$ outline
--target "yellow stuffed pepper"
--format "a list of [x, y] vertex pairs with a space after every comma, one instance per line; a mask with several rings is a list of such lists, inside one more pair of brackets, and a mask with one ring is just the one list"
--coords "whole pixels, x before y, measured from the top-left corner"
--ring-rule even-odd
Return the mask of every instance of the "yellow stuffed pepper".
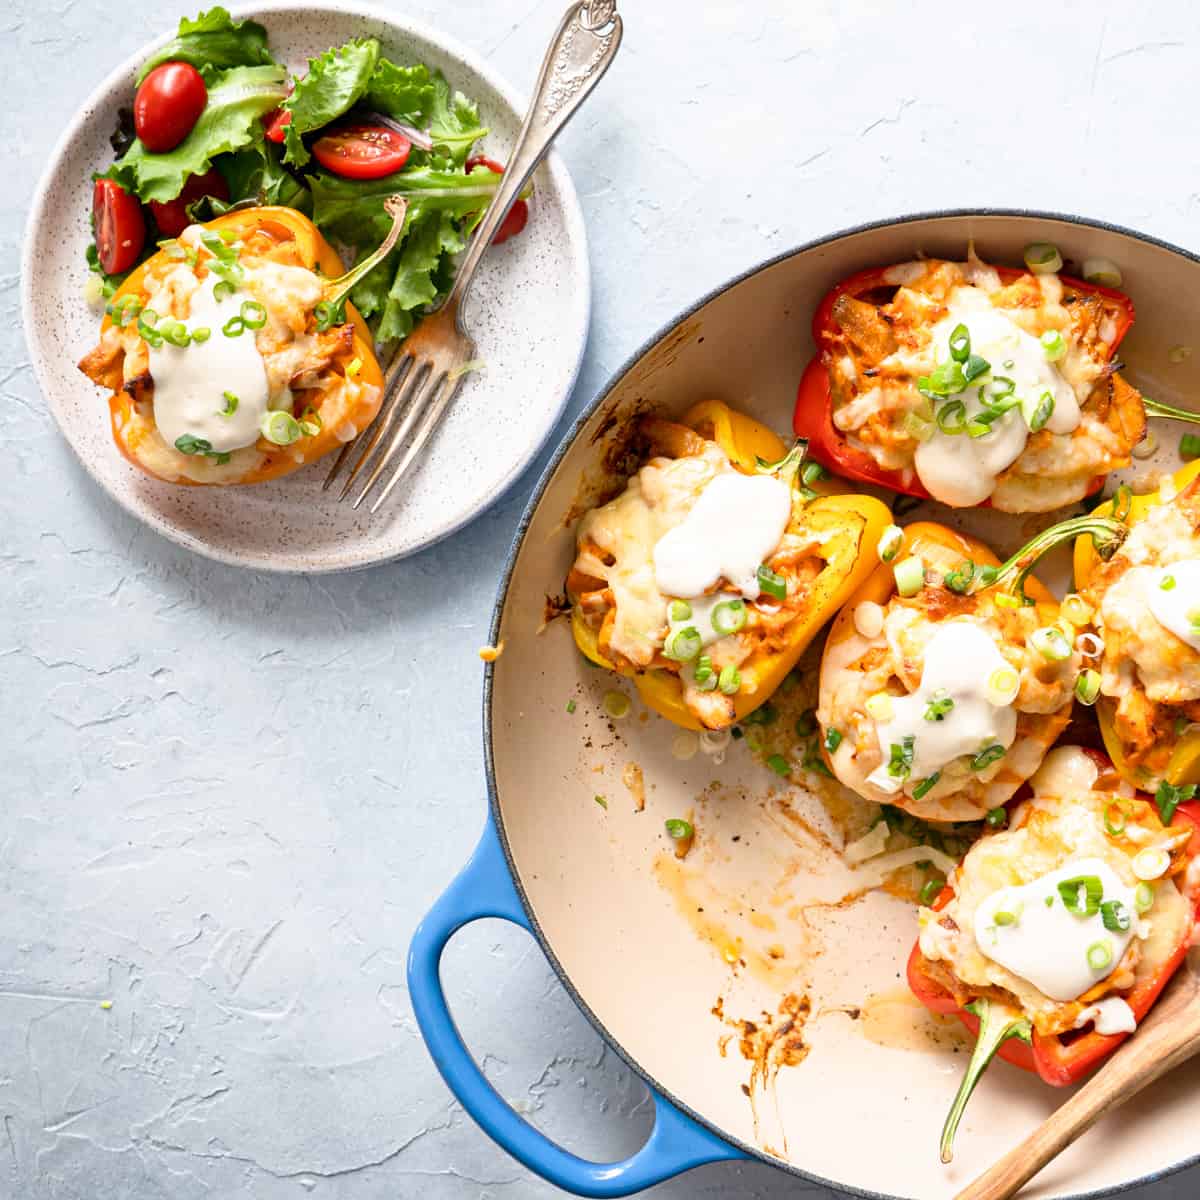
[[345, 276], [338, 255], [303, 214], [281, 206], [236, 210], [203, 225], [192, 225], [131, 273], [107, 306], [99, 343], [80, 363], [80, 370], [109, 391], [112, 429], [117, 448], [134, 466], [163, 481], [191, 485], [250, 484], [283, 476], [345, 444], [375, 419], [382, 399], [383, 381], [366, 324], [344, 298], [354, 283], [392, 247], [403, 223], [403, 201], [392, 205], [393, 231], [381, 249]]
[[1107, 752], [1123, 777], [1140, 789], [1179, 788], [1200, 783], [1200, 482], [1200, 462], [1192, 462], [1158, 491], [1132, 498], [1120, 495], [1096, 511], [1127, 522], [1130, 533], [1118, 552], [1108, 562], [1099, 560], [1089, 538], [1081, 538], [1075, 549], [1075, 583], [1084, 604], [1091, 607], [1096, 633], [1093, 658], [1097, 713]]
[[614, 500], [585, 514], [577, 530], [577, 557], [567, 580], [574, 638], [581, 652], [596, 664], [632, 677], [645, 704], [676, 724], [689, 729], [726, 729], [769, 699], [823, 625], [876, 564], [875, 550], [891, 519], [886, 505], [869, 496], [836, 494], [818, 466], [805, 463], [802, 441], [790, 450], [765, 426], [721, 403], [710, 401], [693, 406], [678, 423], [648, 416], [639, 422], [643, 465]]
[[1068, 723], [1080, 672], [1075, 629], [1048, 590], [1028, 574], [1038, 557], [1054, 545], [1092, 527], [1087, 517], [1049, 528], [1002, 565], [984, 544], [937, 524], [922, 522], [896, 532], [880, 553], [884, 561], [850, 599], [831, 627], [822, 659], [817, 717], [827, 761], [838, 780], [864, 797], [933, 821], [1002, 820], [1004, 806], [1038, 767]]

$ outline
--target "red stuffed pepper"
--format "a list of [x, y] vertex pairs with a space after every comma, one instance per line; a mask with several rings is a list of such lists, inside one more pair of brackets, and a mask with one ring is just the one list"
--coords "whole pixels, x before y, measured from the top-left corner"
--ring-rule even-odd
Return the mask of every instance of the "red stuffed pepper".
[[1146, 414], [1200, 420], [1197, 416], [1144, 399], [1117, 371], [1113, 355], [1135, 320], [1132, 301], [1121, 292], [1061, 275], [992, 267], [972, 255], [963, 263], [929, 259], [859, 272], [832, 289], [816, 310], [812, 332], [819, 351], [801, 379], [794, 417], [794, 429], [809, 440], [811, 456], [842, 476], [963, 508], [986, 503], [1005, 512], [1043, 512], [1074, 502], [1099, 489], [1107, 472], [1129, 465], [1131, 448], [1143, 437]]
[[1031, 782], [1032, 798], [1013, 809], [1008, 829], [984, 836], [966, 855], [931, 908], [920, 911], [921, 933], [908, 962], [908, 983], [918, 999], [935, 1013], [958, 1015], [977, 1037], [975, 1049], [945, 1124], [941, 1146], [943, 1161], [950, 1161], [954, 1133], [976, 1083], [995, 1054], [1059, 1087], [1081, 1080], [1136, 1029], [1185, 957], [1197, 918], [1197, 873], [1191, 865], [1200, 849], [1200, 804], [1161, 803], [1133, 792], [1100, 752], [1063, 746], [1053, 751]]

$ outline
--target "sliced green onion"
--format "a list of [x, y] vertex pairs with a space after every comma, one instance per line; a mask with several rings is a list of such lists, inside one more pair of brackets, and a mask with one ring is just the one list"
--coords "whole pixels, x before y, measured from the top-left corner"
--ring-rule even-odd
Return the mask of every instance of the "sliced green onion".
[[909, 411], [903, 416], [902, 427], [905, 433], [922, 444], [929, 441], [934, 431], [933, 425], [929, 420], [915, 412]]
[[814, 484], [828, 478], [829, 474], [821, 464], [816, 462], [805, 462], [800, 473], [801, 482], [805, 485], [810, 487]]
[[887, 768], [887, 773], [891, 778], [905, 780], [910, 776], [914, 753], [915, 739], [912, 735], [905, 735], [899, 743], [891, 743], [889, 747], [889, 760]]
[[936, 785], [940, 778], [940, 772], [934, 772], [934, 773], [918, 782], [913, 788], [911, 793], [913, 800], [920, 800]]
[[664, 824], [666, 833], [672, 840], [679, 841], [690, 839], [694, 836], [694, 829], [690, 822], [682, 819], [667, 819]]
[[300, 426], [291, 413], [284, 411], [271, 411], [264, 416], [261, 422], [260, 429], [263, 436], [269, 441], [276, 445], [285, 446], [294, 443], [301, 435]]
[[1120, 288], [1123, 278], [1121, 271], [1117, 265], [1107, 258], [1097, 257], [1088, 257], [1083, 264], [1083, 278], [1088, 282], [1111, 288]]
[[569, 699], [565, 706], [567, 714], [574, 714], [577, 708], [577, 702], [573, 699]]
[[1014, 925], [1018, 923], [1019, 917], [1019, 912], [1008, 910], [998, 910], [993, 913], [993, 918], [996, 925], [1001, 927]]
[[980, 387], [981, 399], [989, 405], [994, 405], [998, 402], [1006, 400], [1015, 393], [1015, 381], [1009, 376], [997, 375]]
[[1136, 854], [1131, 864], [1134, 874], [1138, 879], [1146, 881], [1158, 879], [1166, 873], [1170, 866], [1170, 854], [1163, 848], [1147, 847]]
[[1135, 889], [1134, 898], [1135, 908], [1139, 914], [1143, 915], [1151, 909], [1155, 900], [1155, 889], [1149, 882], [1140, 882]]
[[1112, 943], [1107, 938], [1090, 945], [1087, 950], [1087, 962], [1090, 968], [1096, 971], [1106, 970], [1112, 964], [1113, 956]]
[[1088, 624], [1094, 614], [1092, 606], [1077, 593], [1070, 593], [1064, 597], [1060, 607], [1060, 612], [1073, 626], [1082, 626]]
[[1050, 662], [1061, 662], [1071, 657], [1071, 644], [1060, 628], [1053, 626], [1046, 626], [1034, 630], [1029, 636], [1029, 644], [1041, 657]]
[[941, 405], [937, 410], [936, 421], [938, 428], [947, 435], [958, 435], [963, 433], [967, 428], [966, 415], [966, 408], [964, 402], [958, 399], [952, 399]]
[[966, 425], [966, 431], [969, 437], [976, 439], [984, 437], [992, 432], [991, 424], [976, 417], [969, 420]]
[[682, 663], [690, 662], [698, 656], [702, 647], [702, 636], [694, 626], [685, 626], [673, 631], [666, 640], [663, 652], [666, 657]]
[[898, 525], [890, 524], [884, 530], [879, 539], [877, 546], [877, 553], [881, 562], [888, 563], [895, 558], [901, 547], [903, 540], [903, 532]]
[[992, 369], [990, 362], [977, 354], [971, 354], [965, 363], [963, 369], [964, 377], [969, 384]]
[[1103, 894], [1103, 882], [1097, 875], [1071, 877], [1057, 883], [1057, 890], [1068, 910], [1078, 916], [1092, 916], [1098, 912]]
[[1176, 786], [1164, 780], [1159, 783], [1155, 795], [1156, 802], [1163, 825], [1170, 824], [1180, 803], [1192, 800], [1196, 794], [1197, 786], [1193, 784]]
[[1036, 402], [1025, 400], [1021, 401], [1021, 408], [1030, 432], [1035, 433], [1043, 428], [1054, 412], [1054, 398], [1051, 392], [1045, 390]]
[[201, 344], [208, 341], [211, 335], [211, 329], [208, 327], [194, 327], [190, 332], [191, 339], [193, 343]]
[[1185, 459], [1192, 460], [1200, 457], [1200, 435], [1186, 434], [1180, 438], [1179, 453]]
[[159, 323], [157, 330], [166, 342], [177, 347], [185, 347], [190, 343], [191, 339], [189, 332], [183, 322], [173, 319], [167, 319]]
[[240, 316], [236, 316], [229, 319], [222, 327], [222, 333], [227, 337], [237, 337], [242, 335], [245, 330], [245, 324]]
[[240, 310], [241, 318], [247, 328], [256, 329], [263, 327], [267, 320], [267, 310], [260, 302], [248, 300], [242, 303]]
[[999, 806], [988, 811], [985, 818], [986, 824], [992, 828], [998, 828], [1003, 826], [1007, 823], [1008, 815], [1007, 809], [1003, 806]]
[[602, 706], [606, 714], [613, 719], [622, 719], [629, 713], [631, 706], [630, 700], [623, 692], [614, 689], [606, 692], [602, 698]]
[[1180, 365], [1191, 356], [1192, 350], [1190, 346], [1180, 344], [1170, 348], [1167, 356], [1169, 362], [1173, 365]]
[[1122, 799], [1112, 801], [1106, 808], [1103, 817], [1104, 829], [1109, 836], [1119, 836], [1126, 830], [1130, 808], [1128, 803]]
[[199, 455], [208, 454], [213, 451], [211, 443], [206, 439], [196, 437], [190, 434], [185, 434], [177, 438], [174, 444], [176, 449], [187, 455]]
[[1075, 695], [1079, 702], [1089, 707], [1095, 704], [1100, 693], [1101, 677], [1099, 673], [1093, 669], [1088, 668], [1084, 670], [1077, 676], [1074, 688]]
[[734, 665], [727, 665], [721, 669], [718, 681], [719, 690], [725, 695], [732, 695], [737, 693], [741, 685], [741, 678], [740, 673]]
[[685, 600], [673, 600], [668, 607], [668, 613], [670, 621], [677, 622], [687, 620], [692, 616], [692, 608]]
[[785, 600], [787, 595], [787, 587], [786, 580], [780, 575], [772, 571], [766, 564], [761, 564], [757, 571], [757, 581], [761, 591], [780, 601]]
[[824, 749], [831, 754], [835, 753], [843, 740], [843, 734], [838, 730], [834, 728], [829, 728], [826, 732], [824, 740]]
[[944, 880], [937, 878], [931, 878], [924, 883], [918, 895], [919, 903], [924, 906], [931, 905], [945, 886]]
[[1052, 274], [1058, 272], [1063, 267], [1063, 260], [1057, 247], [1050, 243], [1042, 242], [1037, 242], [1029, 245], [1025, 248], [1023, 256], [1025, 264], [1033, 274]]
[[778, 775], [782, 777], [786, 777], [790, 775], [791, 771], [790, 765], [787, 759], [782, 754], [774, 753], [767, 757], [765, 761], [767, 766]]
[[940, 722], [954, 709], [954, 701], [950, 696], [940, 695], [928, 701], [924, 714], [924, 720], [932, 722]]
[[743, 725], [770, 725], [778, 719], [779, 711], [768, 701], [763, 704], [742, 718]]
[[970, 770], [977, 772], [981, 772], [1004, 756], [1006, 748], [997, 743], [984, 748], [971, 759]]
[[708, 680], [715, 677], [712, 661], [711, 657], [707, 654], [701, 654], [697, 659], [694, 671], [695, 678], [697, 683], [702, 685]]
[[747, 618], [745, 602], [739, 598], [722, 602], [715, 606], [710, 615], [711, 624], [718, 634], [725, 636], [738, 632], [745, 626]]
[[949, 348], [951, 356], [956, 362], [965, 363], [970, 354], [971, 341], [969, 330], [965, 324], [960, 323], [951, 332], [949, 340]]
[[1131, 923], [1131, 918], [1128, 908], [1119, 900], [1103, 901], [1100, 906], [1100, 912], [1103, 924], [1107, 930], [1115, 932], [1123, 932], [1129, 930]]
[[1050, 362], [1056, 362], [1063, 358], [1067, 351], [1067, 343], [1060, 331], [1054, 330], [1048, 330], [1042, 334], [1039, 340], [1046, 358]]
[[213, 292], [213, 297], [218, 303], [234, 295], [237, 289], [234, 283], [227, 279], [223, 278], [214, 285]]
[[893, 572], [898, 592], [903, 597], [909, 598], [915, 596], [922, 590], [925, 580], [925, 568], [923, 562], [917, 557], [908, 557], [900, 562], [893, 568]]
[[143, 307], [134, 295], [126, 295], [106, 306], [106, 311], [118, 328], [122, 328], [140, 314]]
[[226, 417], [231, 417], [237, 411], [239, 404], [239, 397], [226, 389], [223, 393], [225, 404], [223, 409], [219, 411], [219, 415]]
[[956, 568], [946, 574], [943, 578], [943, 583], [946, 588], [959, 595], [964, 595], [968, 592], [975, 574], [975, 565], [973, 560], [967, 559]]
[[894, 704], [892, 696], [885, 692], [878, 692], [869, 697], [865, 703], [866, 712], [877, 722], [884, 723], [890, 722], [894, 715]]
[[1164, 591], [1168, 591], [1173, 590], [1176, 586], [1176, 581], [1173, 575], [1163, 575], [1159, 582], [1159, 588]]
[[139, 336], [153, 348], [161, 347], [164, 339], [155, 327], [159, 319], [159, 314], [153, 309], [145, 308], [137, 315], [137, 329]]
[[1020, 690], [1020, 674], [1010, 666], [996, 668], [990, 674], [986, 683], [986, 699], [995, 707], [1006, 707], [1014, 701]]

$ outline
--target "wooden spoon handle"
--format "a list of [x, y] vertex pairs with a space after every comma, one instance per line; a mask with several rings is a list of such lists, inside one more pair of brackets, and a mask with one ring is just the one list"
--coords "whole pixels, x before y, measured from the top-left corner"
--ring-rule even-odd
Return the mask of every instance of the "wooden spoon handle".
[[1134, 1037], [1127, 1040], [1085, 1086], [1063, 1104], [1034, 1133], [956, 1195], [956, 1200], [1008, 1200], [1045, 1166], [1109, 1111], [1116, 1109], [1162, 1075], [1200, 1051], [1200, 999], [1192, 973], [1184, 968]]

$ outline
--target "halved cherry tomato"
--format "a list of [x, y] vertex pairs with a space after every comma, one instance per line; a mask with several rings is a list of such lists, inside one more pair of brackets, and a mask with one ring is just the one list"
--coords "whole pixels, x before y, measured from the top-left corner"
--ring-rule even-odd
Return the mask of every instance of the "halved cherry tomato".
[[196, 68], [185, 62], [168, 62], [157, 67], [149, 73], [138, 89], [134, 103], [134, 122], [137, 135], [147, 150], [158, 154], [172, 150], [188, 136], [203, 112], [207, 102], [207, 89], [202, 76]]
[[[519, 197], [512, 205], [493, 238], [492, 245], [498, 245], [523, 231], [528, 221], [528, 203]], [[468, 157], [465, 166], [466, 172], [470, 173], [478, 166], [484, 166], [498, 174], [504, 174], [504, 166], [495, 160], [483, 155]]]
[[195, 202], [205, 196], [211, 196], [224, 201], [229, 199], [228, 186], [223, 176], [214, 168], [201, 175], [193, 175], [189, 177], [178, 197], [168, 202], [149, 201], [149, 206], [159, 230], [166, 237], [177, 237], [191, 222], [187, 210]]
[[291, 124], [292, 112], [281, 108], [277, 108], [264, 115], [262, 119], [265, 126], [265, 138], [273, 143], [282, 144], [286, 138], [286, 129]]
[[140, 205], [136, 199], [112, 179], [99, 179], [95, 181], [93, 196], [93, 228], [100, 265], [107, 274], [121, 274], [132, 268], [141, 254], [145, 241], [145, 224]]
[[317, 140], [313, 146], [313, 155], [322, 166], [342, 177], [360, 180], [373, 180], [395, 173], [403, 168], [411, 150], [411, 143], [408, 138], [386, 127], [360, 123], [342, 125]]

